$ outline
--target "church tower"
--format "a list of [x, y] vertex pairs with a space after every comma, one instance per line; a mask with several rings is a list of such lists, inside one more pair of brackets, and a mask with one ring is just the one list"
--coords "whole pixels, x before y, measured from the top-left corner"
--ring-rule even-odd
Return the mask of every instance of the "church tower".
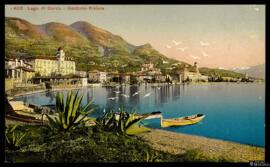
[[57, 52], [58, 64], [58, 73], [61, 74], [64, 72], [61, 70], [63, 65], [62, 64], [64, 63], [65, 59], [65, 54], [62, 47], [59, 47]]
[[199, 73], [198, 66], [197, 67], [197, 62], [194, 62], [194, 68], [196, 73]]
[[62, 47], [59, 47], [58, 49], [57, 56], [59, 61], [65, 61], [65, 55], [64, 51]]

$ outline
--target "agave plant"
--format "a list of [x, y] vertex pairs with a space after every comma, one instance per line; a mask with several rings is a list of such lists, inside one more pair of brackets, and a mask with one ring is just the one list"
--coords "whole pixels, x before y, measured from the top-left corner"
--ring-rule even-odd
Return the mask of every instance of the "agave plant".
[[109, 131], [115, 131], [113, 130], [117, 127], [117, 123], [116, 116], [113, 112], [113, 111], [110, 110], [110, 111], [105, 112], [102, 116], [97, 118], [96, 121], [97, 126], [99, 126], [102, 130]]
[[145, 116], [143, 117], [135, 117], [136, 112], [129, 113], [125, 111], [121, 110], [120, 113], [116, 113], [112, 111], [105, 112], [102, 116], [96, 119], [96, 121], [97, 125], [101, 127], [101, 129], [105, 130], [106, 131], [114, 131], [120, 134], [126, 135], [129, 129], [130, 129], [145, 118]]
[[156, 153], [153, 149], [152, 151], [149, 147], [147, 148], [146, 148], [145, 152], [145, 156], [144, 160], [147, 162], [155, 162], [158, 158], [158, 156], [157, 151]]
[[15, 130], [18, 126], [19, 125], [14, 125], [12, 128], [8, 127], [6, 127], [5, 132], [5, 139], [7, 147], [11, 149], [15, 149], [13, 150], [19, 149], [22, 143], [22, 142], [26, 135], [26, 133], [15, 132]]
[[56, 110], [59, 114], [58, 119], [57, 118], [53, 118], [46, 114], [47, 118], [48, 118], [50, 127], [60, 130], [68, 131], [70, 129], [74, 129], [80, 124], [88, 120], [84, 120], [88, 115], [89, 114], [95, 110], [91, 109], [88, 109], [89, 107], [93, 102], [92, 100], [88, 102], [88, 104], [83, 107], [81, 107], [81, 103], [83, 96], [84, 95], [78, 96], [78, 90], [76, 94], [75, 94], [71, 91], [69, 91], [66, 98], [66, 101], [64, 101], [64, 98], [62, 93], [58, 93], [56, 97]]

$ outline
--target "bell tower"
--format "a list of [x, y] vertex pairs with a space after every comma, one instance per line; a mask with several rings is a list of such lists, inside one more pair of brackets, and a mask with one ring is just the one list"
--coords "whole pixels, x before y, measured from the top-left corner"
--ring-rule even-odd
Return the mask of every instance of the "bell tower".
[[65, 53], [62, 47], [59, 47], [58, 49], [57, 56], [59, 61], [65, 61]]
[[62, 47], [59, 47], [57, 52], [58, 64], [58, 74], [63, 74], [62, 65], [63, 67], [62, 63], [63, 64], [65, 60], [65, 54]]
[[194, 62], [194, 66], [196, 74], [197, 73], [199, 73], [198, 66], [197, 67], [197, 62]]

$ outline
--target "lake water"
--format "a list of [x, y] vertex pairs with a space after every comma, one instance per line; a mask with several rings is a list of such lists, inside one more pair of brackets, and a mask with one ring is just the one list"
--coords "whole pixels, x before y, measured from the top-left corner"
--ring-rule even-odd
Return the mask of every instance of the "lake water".
[[[129, 111], [134, 109], [139, 113], [145, 113], [155, 111], [161, 111], [164, 118], [169, 118], [185, 116], [201, 113], [207, 116], [198, 124], [181, 127], [174, 127], [164, 128], [164, 130], [202, 136], [258, 146], [265, 146], [265, 84], [252, 83], [248, 84], [224, 83], [218, 83], [212, 84], [173, 85], [164, 85], [160, 87], [144, 86], [125, 86], [114, 88], [107, 88], [101, 87], [80, 89], [79, 93], [84, 95], [83, 102], [84, 104], [92, 98], [98, 107], [92, 115], [96, 117], [103, 112], [104, 108], [107, 110], [112, 109], [116, 110], [120, 107], [124, 108]], [[41, 105], [54, 104], [56, 92], [42, 93], [18, 97], [14, 99]], [[160, 129], [160, 119], [148, 120], [142, 122], [147, 126]], [[111, 97], [117, 97], [113, 100], [107, 99]], [[140, 91], [137, 95], [133, 93]], [[145, 96], [146, 93], [150, 96]]]

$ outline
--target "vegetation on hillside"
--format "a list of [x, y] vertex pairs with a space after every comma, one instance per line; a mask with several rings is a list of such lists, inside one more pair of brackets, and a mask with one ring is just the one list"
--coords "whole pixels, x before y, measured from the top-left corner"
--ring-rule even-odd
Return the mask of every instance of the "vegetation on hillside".
[[200, 73], [204, 75], [212, 76], [227, 77], [241, 78], [246, 77], [244, 76], [246, 75], [235, 72], [227, 70], [219, 69], [212, 69], [204, 67], [203, 68], [199, 68]]
[[[57, 50], [60, 46], [64, 47], [67, 58], [72, 59], [76, 62], [76, 69], [79, 70], [89, 71], [94, 70], [111, 71], [128, 72], [139, 71], [144, 63], [153, 63], [155, 67], [160, 68], [163, 74], [173, 73], [178, 68], [172, 68], [179, 63], [182, 68], [186, 63], [174, 59], [168, 58], [157, 51], [149, 44], [139, 46], [135, 46], [129, 43], [119, 36], [102, 29], [94, 26], [89, 23], [81, 21], [71, 24], [70, 26], [53, 22], [41, 25], [34, 25], [27, 21], [19, 18], [9, 17], [5, 17], [5, 57], [25, 57], [41, 55], [50, 56], [55, 56]], [[230, 71], [204, 68], [199, 69], [203, 74], [208, 75], [217, 74], [223, 76], [243, 76], [243, 75]]]
[[113, 34], [109, 32], [82, 21], [74, 23], [70, 26], [54, 22], [41, 25], [34, 25], [25, 20], [17, 18], [5, 17], [5, 40], [6, 44], [5, 49], [5, 55], [8, 57], [26, 57], [40, 55], [55, 56], [58, 47], [63, 46], [66, 53], [66, 56], [75, 60], [77, 70], [87, 70], [85, 71], [96, 69], [109, 71], [120, 70], [129, 72], [140, 70], [142, 64], [150, 62], [163, 69], [162, 60], [167, 61], [169, 65], [178, 61], [166, 57], [148, 45], [137, 47], [127, 42], [119, 36]]

